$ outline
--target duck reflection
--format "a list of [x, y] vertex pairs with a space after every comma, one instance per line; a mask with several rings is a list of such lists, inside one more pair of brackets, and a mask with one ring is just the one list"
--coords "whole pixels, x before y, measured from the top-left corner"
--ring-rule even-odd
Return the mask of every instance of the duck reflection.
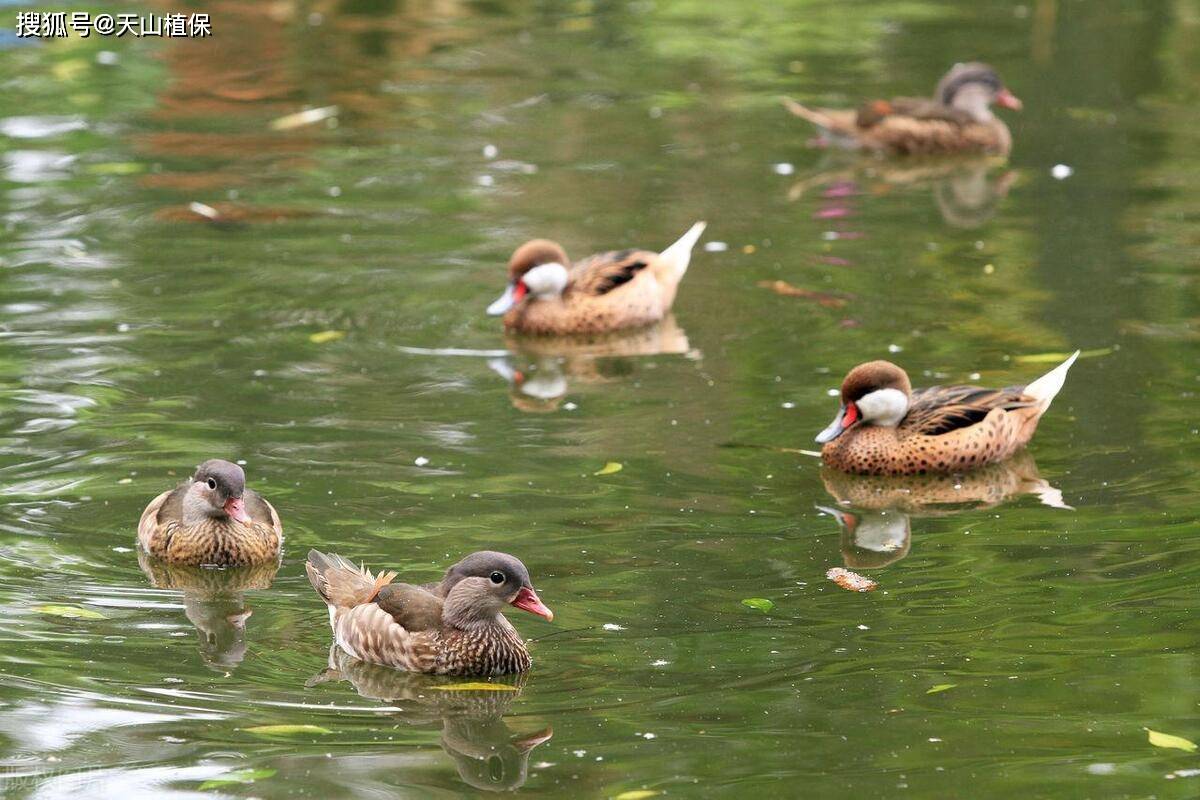
[[247, 646], [245, 635], [246, 622], [253, 612], [245, 603], [244, 591], [269, 588], [279, 567], [279, 562], [234, 568], [212, 568], [178, 565], [159, 560], [139, 551], [139, 565], [154, 588], [180, 590], [183, 595], [185, 614], [200, 635], [200, 650], [203, 661], [212, 669], [224, 671], [237, 666], [245, 657]]
[[1034, 495], [1045, 505], [1055, 508], [1068, 509], [1059, 490], [1042, 478], [1031, 453], [1023, 451], [1011, 459], [962, 474], [940, 475], [872, 476], [853, 475], [830, 469], [823, 469], [822, 478], [826, 489], [836, 502], [836, 507], [817, 505], [818, 509], [834, 517], [841, 527], [841, 548], [846, 567], [864, 569], [885, 567], [906, 557], [911, 547], [911, 518], [949, 516], [967, 511], [991, 508], [1021, 496]]
[[795, 201], [819, 188], [825, 201], [815, 216], [826, 219], [851, 215], [851, 198], [861, 194], [878, 196], [913, 187], [929, 186], [944, 223], [956, 228], [971, 229], [980, 227], [992, 218], [1017, 179], [1016, 171], [1003, 169], [1004, 159], [996, 157], [951, 158], [906, 160], [902, 162], [867, 160], [851, 165], [827, 168], [793, 185], [788, 194], [789, 200]]
[[637, 331], [590, 336], [523, 337], [510, 336], [505, 340], [510, 356], [488, 360], [489, 367], [510, 383], [510, 397], [514, 408], [531, 413], [550, 413], [559, 408], [573, 385], [595, 385], [619, 381], [634, 371], [633, 363], [627, 359], [640, 356], [680, 354], [698, 357], [691, 349], [687, 336], [671, 315], [658, 324]]
[[386, 702], [401, 709], [394, 713], [408, 724], [419, 726], [441, 724], [441, 746], [453, 761], [460, 778], [473, 788], [488, 791], [508, 791], [520, 788], [527, 781], [529, 757], [534, 748], [552, 739], [551, 727], [527, 734], [516, 734], [502, 718], [524, 687], [527, 675], [523, 674], [493, 678], [489, 683], [496, 689], [479, 691], [477, 683], [453, 678], [406, 672], [357, 660], [334, 645], [330, 648], [328, 668], [308, 682], [309, 687], [329, 681], [347, 680], [363, 698]]

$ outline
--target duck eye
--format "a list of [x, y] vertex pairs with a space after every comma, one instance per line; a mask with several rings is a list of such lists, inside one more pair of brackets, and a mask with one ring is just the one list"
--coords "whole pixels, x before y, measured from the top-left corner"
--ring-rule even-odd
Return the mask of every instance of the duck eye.
[[207, 485], [210, 490], [215, 490], [217, 487], [216, 480], [211, 477], [207, 479]]
[[506, 579], [504, 574], [499, 571], [495, 571], [491, 573], [490, 578], [491, 582], [498, 585], [504, 583]]

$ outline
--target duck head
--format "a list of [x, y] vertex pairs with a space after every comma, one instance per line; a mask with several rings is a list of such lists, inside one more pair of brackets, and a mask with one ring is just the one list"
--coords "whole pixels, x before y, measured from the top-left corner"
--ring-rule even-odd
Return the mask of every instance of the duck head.
[[518, 304], [527, 296], [538, 298], [556, 297], [561, 295], [568, 282], [568, 258], [562, 247], [553, 241], [542, 239], [534, 239], [520, 246], [514, 253], [508, 265], [509, 283], [503, 294], [487, 308], [487, 314], [494, 316], [503, 315]]
[[446, 572], [441, 585], [445, 598], [443, 618], [456, 627], [468, 627], [473, 624], [493, 622], [506, 606], [513, 606], [552, 621], [554, 613], [543, 604], [533, 587], [526, 567], [520, 560], [508, 554], [492, 551], [479, 551], [468, 556], [453, 566]]
[[239, 465], [219, 459], [211, 459], [199, 465], [183, 500], [183, 514], [185, 523], [197, 524], [208, 518], [224, 519], [230, 518], [246, 524], [250, 524], [251, 518], [244, 508], [245, 472]]
[[830, 442], [852, 427], [864, 424], [886, 427], [896, 427], [907, 413], [911, 395], [911, 385], [907, 374], [899, 367], [888, 361], [878, 360], [859, 365], [850, 371], [844, 380], [841, 389], [841, 405], [833, 422], [815, 438], [821, 444]]
[[971, 62], [956, 64], [940, 81], [935, 91], [935, 99], [940, 103], [966, 112], [979, 122], [986, 122], [992, 119], [990, 106], [994, 104], [1010, 109], [1020, 111], [1023, 103], [1005, 87], [995, 70], [987, 64]]

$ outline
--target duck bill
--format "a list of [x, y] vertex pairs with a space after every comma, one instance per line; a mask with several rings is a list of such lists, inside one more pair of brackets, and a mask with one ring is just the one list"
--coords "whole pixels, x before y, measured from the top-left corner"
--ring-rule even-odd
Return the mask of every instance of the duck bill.
[[518, 303], [525, 296], [527, 289], [524, 283], [518, 282], [509, 285], [500, 297], [487, 307], [486, 313], [491, 316], [499, 316], [505, 314]]
[[544, 618], [548, 621], [553, 621], [554, 614], [548, 607], [544, 605], [534, 590], [529, 587], [522, 587], [515, 598], [511, 601], [511, 605], [536, 615]]
[[244, 501], [241, 497], [228, 499], [222, 508], [227, 515], [236, 520], [245, 524], [250, 524], [252, 520], [246, 511], [244, 505]]
[[841, 406], [832, 423], [815, 437], [816, 442], [823, 444], [833, 441], [859, 420], [859, 413], [857, 407], [853, 402]]
[[1006, 88], [1002, 88], [996, 95], [995, 99], [996, 105], [1016, 111], [1020, 111], [1023, 107], [1022, 101], [1014, 95]]

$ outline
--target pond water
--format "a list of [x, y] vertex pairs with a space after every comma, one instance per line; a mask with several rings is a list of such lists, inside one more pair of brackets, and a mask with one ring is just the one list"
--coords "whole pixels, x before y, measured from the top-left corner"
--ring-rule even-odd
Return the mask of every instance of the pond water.
[[[1200, 794], [1200, 754], [1152, 746], [1145, 728], [1200, 742], [1200, 538], [1196, 537], [1200, 310], [1196, 277], [1200, 5], [1194, 2], [749, 2], [230, 2], [208, 3], [215, 36], [205, 40], [102, 38], [33, 42], [10, 35], [18, 5], [0, 3], [0, 178], [0, 768], [6, 796], [453, 796], [504, 788], [539, 797], [770, 796], [1184, 798]], [[310, 546], [428, 580], [472, 549], [501, 548], [522, 557], [556, 620], [513, 615], [533, 644], [535, 669], [507, 691], [444, 696], [425, 679], [330, 660], [327, 616], [302, 573]], [[853, 363], [886, 356], [908, 367], [916, 382], [1024, 383], [1078, 347], [1085, 351], [1024, 457], [961, 481], [866, 483], [822, 472], [812, 440], [836, 410], [830, 392]], [[527, 237], [555, 237], [574, 255], [632, 245], [661, 249], [701, 218], [710, 223], [662, 336], [589, 350], [512, 345], [482, 309], [501, 291], [508, 254]], [[1010, 162], [861, 162], [806, 148], [810, 131], [780, 107], [781, 95], [828, 105], [929, 90], [949, 64], [969, 57], [993, 62], [1023, 103]], [[288, 541], [279, 571], [189, 572], [138, 562], [133, 531], [144, 503], [210, 455], [245, 460], [249, 481], [281, 510]], [[874, 593], [847, 593], [824, 577], [840, 565], [879, 581]], [[288, 114], [334, 106], [326, 119], [302, 125]], [[316, 725], [274, 735], [254, 727]]]

